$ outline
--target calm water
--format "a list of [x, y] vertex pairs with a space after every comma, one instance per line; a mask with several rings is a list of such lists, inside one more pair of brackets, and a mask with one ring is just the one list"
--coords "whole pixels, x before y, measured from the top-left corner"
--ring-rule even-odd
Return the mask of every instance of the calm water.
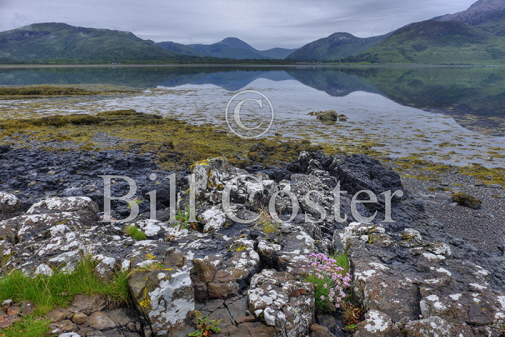
[[[105, 67], [101, 68], [66, 68], [0, 69], [0, 85], [65, 84], [121, 86], [138, 89], [135, 93], [104, 96], [19, 100], [0, 100], [0, 116], [14, 118], [39, 115], [77, 113], [90, 113], [119, 108], [133, 108], [139, 111], [177, 117], [192, 123], [211, 123], [228, 130], [225, 117], [226, 104], [235, 94], [243, 90], [255, 90], [265, 95], [274, 106], [275, 116], [271, 128], [264, 136], [306, 139], [329, 144], [336, 149], [351, 151], [364, 144], [391, 156], [400, 157], [415, 154], [434, 161], [462, 165], [477, 163], [490, 167], [505, 167], [505, 75], [505, 68], [417, 68], [401, 67], [362, 68], [317, 68], [199, 67]], [[261, 110], [255, 102], [244, 103], [241, 120], [245, 126], [251, 128], [262, 122], [266, 126], [270, 115], [266, 103]], [[346, 122], [323, 123], [308, 115], [307, 112], [332, 109], [347, 116]]]

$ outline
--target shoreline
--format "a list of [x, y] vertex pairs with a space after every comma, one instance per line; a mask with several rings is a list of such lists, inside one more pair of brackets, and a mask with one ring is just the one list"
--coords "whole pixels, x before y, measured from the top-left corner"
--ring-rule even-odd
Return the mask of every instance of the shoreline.
[[69, 64], [55, 65], [36, 64], [32, 65], [0, 65], [0, 69], [7, 69], [20, 68], [24, 69], [41, 68], [91, 68], [96, 67], [101, 68], [108, 67], [117, 68], [140, 67], [224, 67], [231, 68], [236, 67], [240, 68], [243, 67], [248, 68], [252, 67], [269, 68], [336, 68], [380, 68], [384, 67], [427, 68], [485, 68], [489, 67], [494, 68], [504, 68], [505, 65], [441, 65], [419, 64], [337, 64], [322, 64], [318, 63], [312, 64], [287, 64], [283, 65], [275, 64], [220, 64], [211, 63], [207, 64], [79, 64], [73, 65]]

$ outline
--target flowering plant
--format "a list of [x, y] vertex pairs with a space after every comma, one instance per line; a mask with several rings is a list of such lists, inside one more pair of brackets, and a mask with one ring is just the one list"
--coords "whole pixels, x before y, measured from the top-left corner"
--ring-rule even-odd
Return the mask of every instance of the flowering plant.
[[[334, 258], [329, 258], [321, 253], [319, 254], [311, 254], [307, 256], [310, 263], [301, 267], [301, 271], [308, 274], [305, 280], [315, 284], [315, 302], [316, 308], [319, 312], [332, 311], [340, 307], [340, 303], [346, 296], [344, 288], [350, 286], [351, 277], [348, 272], [348, 261], [346, 255], [340, 255]], [[341, 261], [340, 265], [336, 260]]]

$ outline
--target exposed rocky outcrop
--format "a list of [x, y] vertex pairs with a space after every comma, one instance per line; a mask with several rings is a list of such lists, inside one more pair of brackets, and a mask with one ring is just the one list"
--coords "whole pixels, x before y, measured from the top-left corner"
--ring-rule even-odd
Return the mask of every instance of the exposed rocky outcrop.
[[[282, 168], [252, 166], [241, 169], [233, 167], [224, 159], [212, 159], [193, 165], [194, 182], [189, 182], [190, 189], [178, 190], [179, 204], [194, 205], [196, 220], [201, 226], [191, 226], [188, 218], [171, 225], [167, 216], [158, 220], [140, 220], [127, 224], [119, 222], [98, 222], [99, 206], [88, 197], [47, 198], [32, 205], [25, 213], [0, 221], [0, 256], [7, 257], [1, 266], [3, 273], [18, 267], [28, 274], [51, 274], [57, 267], [70, 271], [83, 256], [90, 256], [98, 262], [95, 272], [105, 278], [116, 269], [130, 270], [129, 286], [132, 298], [140, 315], [129, 331], [149, 335], [185, 336], [197, 328], [195, 309], [211, 319], [220, 320], [221, 336], [341, 336], [345, 334], [334, 316], [315, 317], [314, 286], [305, 280], [301, 267], [312, 253], [330, 254], [337, 250], [347, 252], [351, 263], [352, 285], [349, 289], [367, 312], [365, 320], [358, 324], [354, 336], [419, 336], [422, 330], [424, 336], [500, 336], [497, 324], [505, 320], [504, 256], [486, 254], [446, 234], [438, 223], [427, 217], [420, 203], [412, 199], [402, 186], [398, 174], [383, 167], [378, 161], [362, 155], [328, 157], [320, 153], [301, 152], [298, 160]], [[64, 312], [55, 312], [61, 332], [73, 333], [75, 324], [87, 322], [106, 331], [113, 330], [111, 313], [101, 314], [103, 307], [88, 311], [85, 305], [74, 304], [67, 311], [75, 313], [71, 318]], [[126, 225], [134, 225], [145, 232], [146, 240], [136, 241], [125, 233]], [[145, 326], [137, 330], [136, 321]]]

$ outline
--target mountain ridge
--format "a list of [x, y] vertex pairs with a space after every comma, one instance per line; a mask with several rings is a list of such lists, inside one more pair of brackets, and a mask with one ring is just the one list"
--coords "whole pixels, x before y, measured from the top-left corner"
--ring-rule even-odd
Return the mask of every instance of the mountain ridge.
[[359, 38], [347, 32], [337, 32], [325, 38], [322, 38], [304, 45], [286, 58], [292, 60], [314, 60], [318, 61], [329, 60], [336, 60], [355, 55], [377, 44], [387, 37], [389, 34], [367, 38]]
[[106, 29], [101, 29], [73, 26], [63, 23], [50, 22], [33, 24], [8, 31], [0, 32], [0, 58], [24, 61], [62, 59], [80, 61], [104, 61], [113, 62], [136, 61], [165, 61], [177, 58], [177, 54], [157, 46], [153, 41], [140, 39], [132, 33], [128, 32]]

